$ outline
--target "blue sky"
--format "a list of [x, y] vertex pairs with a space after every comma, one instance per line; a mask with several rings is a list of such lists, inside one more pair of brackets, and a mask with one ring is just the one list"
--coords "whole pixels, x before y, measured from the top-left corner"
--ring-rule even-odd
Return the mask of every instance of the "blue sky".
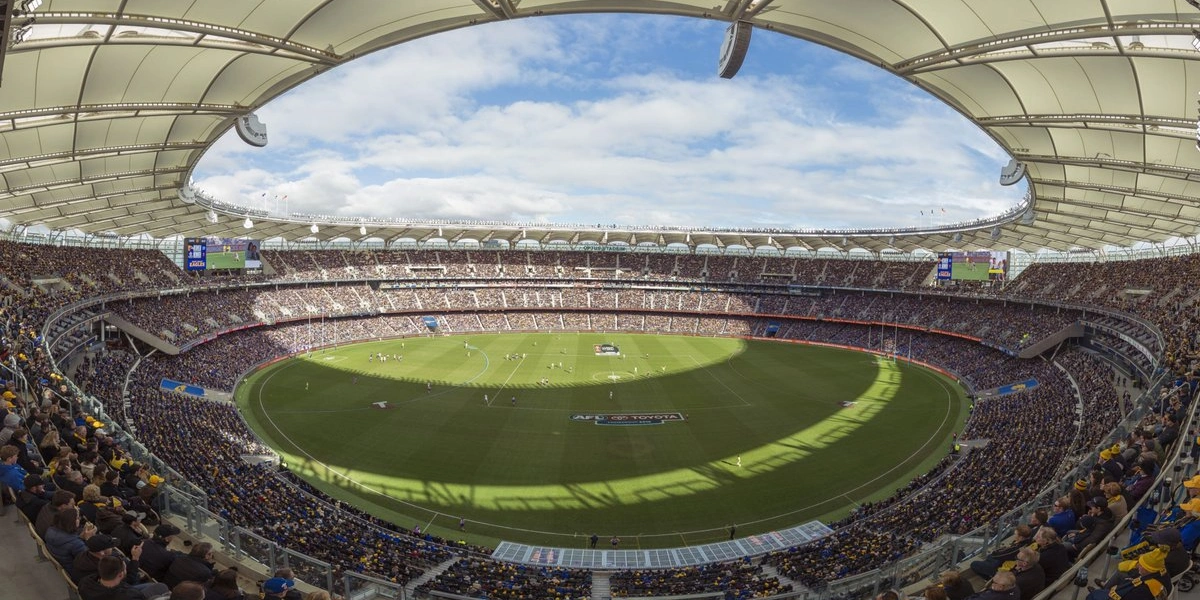
[[428, 37], [367, 56], [312, 80], [258, 110], [271, 135], [268, 147], [255, 150], [228, 133], [201, 161], [194, 177], [198, 186], [223, 200], [271, 210], [284, 207], [271, 199], [285, 197], [291, 211], [354, 216], [488, 219], [556, 222], [747, 227], [865, 227], [924, 224], [966, 220], [1001, 212], [1019, 202], [1024, 187], [1001, 188], [996, 178], [1007, 157], [996, 144], [963, 117], [910, 84], [868, 64], [817, 45], [757, 29], [741, 72], [731, 81], [717, 78], [714, 67], [726, 24], [678, 17], [607, 14], [528, 19], [478, 26]]

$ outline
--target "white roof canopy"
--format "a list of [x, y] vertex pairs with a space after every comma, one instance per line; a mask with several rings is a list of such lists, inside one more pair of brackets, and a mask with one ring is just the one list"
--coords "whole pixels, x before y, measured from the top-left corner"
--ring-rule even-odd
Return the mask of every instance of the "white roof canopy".
[[[253, 3], [216, 0], [47, 0], [33, 13], [13, 18], [15, 43], [5, 53], [0, 98], [0, 215], [15, 223], [125, 235], [245, 235], [240, 219], [206, 220], [206, 207], [182, 202], [177, 193], [206, 149], [240, 117], [321, 72], [372, 51], [445, 30], [511, 18], [568, 13], [627, 11], [683, 15], [726, 21], [737, 20], [839, 49], [907, 78], [974, 121], [1028, 167], [1037, 219], [964, 233], [958, 242], [952, 232], [821, 237], [710, 233], [698, 239], [685, 233], [649, 236], [643, 231], [604, 232], [595, 238], [631, 243], [701, 243], [912, 250], [974, 247], [1055, 248], [1118, 246], [1196, 235], [1200, 226], [1200, 153], [1196, 149], [1197, 93], [1200, 88], [1200, 54], [1192, 45], [1200, 13], [1182, 0], [1015, 0], [1000, 2], [949, 0], [423, 0], [416, 2], [358, 2], [351, 0], [261, 0]], [[419, 237], [438, 228], [371, 226], [366, 236], [354, 225], [322, 227], [318, 238]], [[307, 224], [258, 222], [253, 236], [298, 238], [312, 235]], [[550, 227], [538, 239], [590, 239], [586, 231]], [[487, 238], [489, 228], [447, 228], [441, 237]], [[496, 226], [489, 235], [515, 239], [521, 229]], [[713, 39], [714, 62], [721, 40]]]

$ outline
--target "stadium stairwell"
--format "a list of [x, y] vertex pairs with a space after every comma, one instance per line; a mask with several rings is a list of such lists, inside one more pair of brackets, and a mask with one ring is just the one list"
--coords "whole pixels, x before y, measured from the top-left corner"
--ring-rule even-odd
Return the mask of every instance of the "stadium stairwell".
[[168, 355], [177, 355], [181, 352], [179, 347], [135, 325], [121, 317], [115, 314], [110, 314], [104, 318], [106, 322], [118, 328], [125, 333], [151, 346]]
[[1069, 326], [1049, 335], [1044, 338], [1033, 343], [1019, 351], [1018, 357], [1024, 359], [1033, 358], [1054, 347], [1066, 340], [1072, 338], [1078, 338], [1084, 336], [1084, 328], [1081, 323], [1077, 322]]

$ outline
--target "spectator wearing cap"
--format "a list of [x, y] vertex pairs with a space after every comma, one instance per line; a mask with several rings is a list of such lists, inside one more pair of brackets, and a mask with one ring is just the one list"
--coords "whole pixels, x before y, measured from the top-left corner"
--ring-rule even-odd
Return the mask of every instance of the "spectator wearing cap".
[[1098, 465], [1108, 475], [1118, 479], [1124, 475], [1126, 466], [1121, 460], [1122, 454], [1120, 453], [1119, 446], [1115, 446], [1118, 450], [1114, 451], [1112, 447], [1101, 450]]
[[[1147, 553], [1158, 553], [1163, 554], [1163, 564], [1169, 578], [1173, 578], [1188, 569], [1191, 561], [1188, 552], [1184, 549], [1179, 529], [1172, 527], [1166, 527], [1153, 532], [1149, 537], [1149, 542], [1153, 547]], [[1106, 582], [1097, 578], [1094, 582], [1101, 587], [1110, 588], [1123, 581], [1127, 581], [1137, 576], [1137, 567], [1140, 556], [1127, 560], [1121, 561], [1113, 574]]]
[[1200, 474], [1198, 474], [1183, 482], [1183, 485], [1187, 492], [1187, 497], [1190, 499], [1200, 497]]
[[1127, 476], [1122, 482], [1126, 497], [1131, 503], [1136, 503], [1149, 491], [1153, 484], [1153, 479], [1152, 474], [1154, 467], [1152, 462], [1147, 466], [1147, 461], [1143, 460], [1134, 464], [1131, 468]]
[[276, 569], [272, 577], [281, 578], [287, 581], [289, 588], [284, 596], [285, 600], [303, 600], [303, 593], [296, 588], [294, 571], [290, 568], [284, 567]]
[[117, 545], [120, 550], [127, 555], [129, 555], [132, 547], [136, 545], [141, 544], [150, 537], [150, 533], [139, 519], [139, 515], [129, 511], [125, 511], [121, 516], [121, 524], [117, 525], [110, 534], [117, 540]]
[[1080, 519], [1080, 528], [1069, 533], [1064, 542], [1068, 550], [1068, 554], [1072, 559], [1085, 552], [1093, 545], [1099, 542], [1112, 531], [1114, 524], [1113, 515], [1108, 508], [1107, 499], [1098, 495], [1087, 502], [1088, 513]]
[[288, 592], [293, 590], [295, 584], [294, 580], [287, 579], [280, 577], [274, 577], [265, 581], [262, 587], [264, 595], [264, 599], [280, 599], [285, 598]]
[[24, 488], [18, 495], [16, 505], [31, 523], [35, 521], [43, 508], [49, 504], [45, 491], [44, 481], [39, 475], [31, 474], [25, 477], [23, 484]]
[[187, 554], [177, 556], [170, 566], [164, 579], [172, 586], [184, 581], [193, 581], [206, 586], [215, 576], [212, 545], [206, 542], [200, 542], [193, 545]]
[[106, 556], [116, 556], [126, 561], [128, 574], [126, 580], [130, 585], [137, 586], [141, 583], [140, 568], [139, 562], [141, 551], [140, 545], [133, 547], [128, 557], [123, 556], [117, 549], [117, 540], [112, 536], [98, 532], [86, 541], [86, 551], [78, 555], [74, 560], [71, 571], [73, 578], [77, 583], [90, 574], [97, 572], [100, 559]]
[[169, 546], [172, 540], [181, 532], [179, 528], [169, 523], [163, 523], [156, 527], [150, 540], [143, 544], [140, 562], [141, 568], [151, 577], [157, 580], [163, 580], [172, 564], [181, 553], [171, 550]]
[[1087, 595], [1087, 600], [1162, 600], [1168, 596], [1172, 588], [1171, 580], [1167, 575], [1164, 562], [1165, 553], [1149, 552], [1137, 557], [1137, 576], [1127, 581], [1120, 582], [1110, 587], [1093, 590]]

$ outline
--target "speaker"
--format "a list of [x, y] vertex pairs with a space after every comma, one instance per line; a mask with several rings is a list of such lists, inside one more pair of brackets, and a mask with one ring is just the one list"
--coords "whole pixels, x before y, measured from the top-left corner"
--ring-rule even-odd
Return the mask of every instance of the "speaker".
[[1017, 161], [1015, 158], [1010, 160], [1008, 164], [1002, 169], [999, 182], [1003, 186], [1010, 186], [1020, 181], [1024, 176], [1026, 172], [1026, 167], [1024, 163]]
[[721, 47], [718, 63], [718, 75], [722, 78], [729, 79], [735, 76], [742, 65], [748, 50], [753, 30], [752, 24], [741, 21], [735, 21], [726, 29], [725, 38]]
[[235, 128], [240, 138], [249, 145], [257, 147], [262, 147], [266, 146], [268, 142], [266, 126], [257, 117], [253, 112], [236, 118], [235, 123]]

